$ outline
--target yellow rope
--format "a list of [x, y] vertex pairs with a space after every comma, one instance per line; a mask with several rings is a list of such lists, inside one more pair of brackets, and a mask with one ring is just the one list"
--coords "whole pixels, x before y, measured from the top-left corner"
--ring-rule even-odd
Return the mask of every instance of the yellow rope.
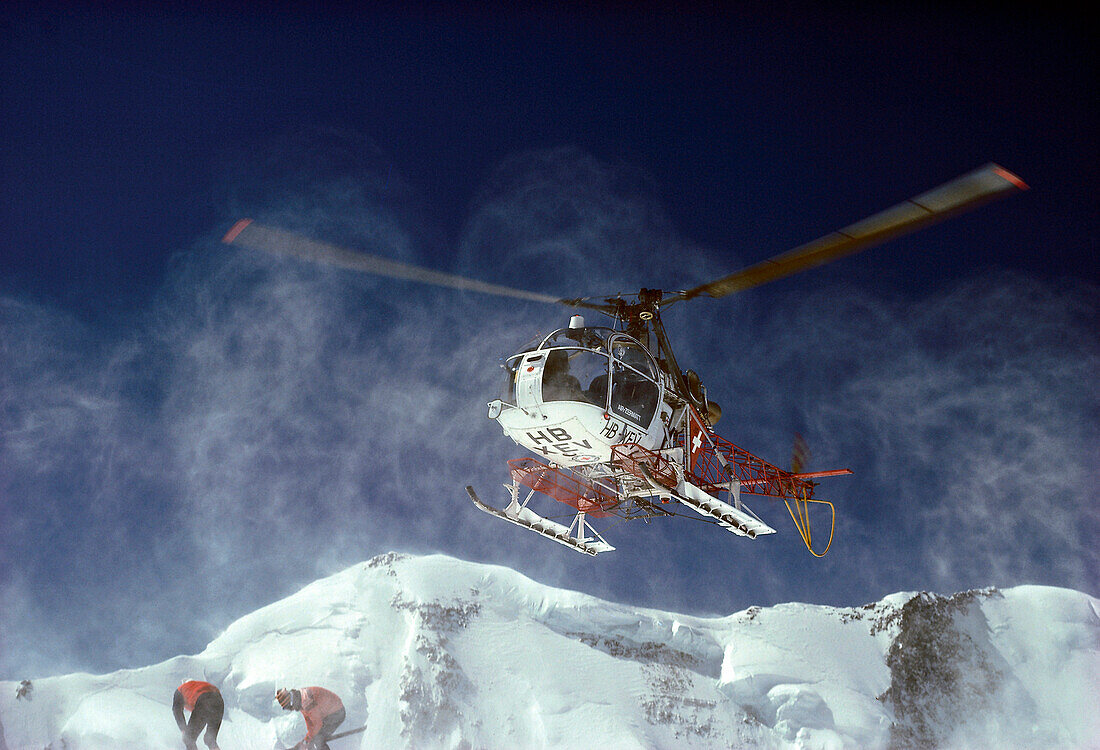
[[[798, 518], [790, 507], [790, 499], [785, 497], [784, 501], [791, 516], [809, 552], [816, 557], [824, 557], [831, 546], [835, 530], [835, 508], [831, 502], [806, 497], [803, 490], [801, 498], [792, 498], [798, 510]], [[814, 550], [812, 545], [808, 504], [812, 502], [827, 505], [831, 512], [831, 524], [829, 540], [824, 550], [819, 553]]]

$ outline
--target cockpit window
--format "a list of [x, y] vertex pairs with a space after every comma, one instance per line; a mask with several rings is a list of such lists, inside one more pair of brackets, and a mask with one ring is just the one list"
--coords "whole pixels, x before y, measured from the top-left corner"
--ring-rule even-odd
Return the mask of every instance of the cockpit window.
[[656, 370], [651, 357], [635, 340], [624, 337], [615, 337], [610, 342], [612, 357], [612, 385], [610, 397], [611, 413], [628, 420], [642, 427], [648, 427], [654, 416], [660, 397], [660, 388], [656, 381]]
[[580, 382], [570, 371], [570, 365], [567, 350], [561, 349], [555, 349], [548, 352], [543, 372], [542, 389], [543, 401], [579, 401], [582, 397]]
[[503, 387], [501, 395], [501, 400], [508, 404], [516, 406], [516, 388], [517, 370], [519, 365], [522, 360], [522, 356], [513, 356], [507, 360], [501, 366], [506, 374], [506, 381]]
[[593, 404], [644, 429], [648, 428], [654, 417], [661, 393], [656, 366], [652, 357], [638, 341], [623, 333], [609, 328], [591, 327], [572, 329], [560, 329], [540, 339], [536, 339], [508, 358], [504, 367], [507, 377], [502, 399], [509, 404], [518, 405], [516, 387], [520, 366], [526, 354], [538, 350], [538, 357], [526, 357], [531, 362], [541, 358], [543, 351], [546, 357], [542, 372], [541, 395], [543, 402], [581, 402]]
[[611, 354], [616, 361], [633, 369], [645, 377], [656, 380], [656, 371], [651, 358], [647, 351], [636, 341], [623, 337], [616, 337], [611, 342]]
[[581, 401], [591, 403], [606, 409], [607, 399], [608, 361], [606, 356], [600, 353], [581, 349], [554, 349], [549, 352], [543, 373], [542, 388], [543, 401]]

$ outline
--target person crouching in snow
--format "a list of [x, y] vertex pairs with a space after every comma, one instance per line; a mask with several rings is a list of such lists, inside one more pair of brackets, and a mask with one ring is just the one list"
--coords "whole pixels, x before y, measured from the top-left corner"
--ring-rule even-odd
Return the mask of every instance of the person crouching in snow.
[[[187, 750], [197, 750], [197, 737], [205, 726], [204, 743], [212, 750], [219, 750], [217, 738], [224, 712], [224, 702], [219, 690], [208, 682], [190, 680], [181, 684], [175, 691], [173, 701], [173, 714], [181, 732], [184, 745]], [[190, 711], [190, 719], [184, 722], [184, 710]]]
[[306, 736], [290, 750], [330, 750], [326, 740], [331, 738], [337, 727], [344, 721], [346, 714], [342, 701], [336, 694], [323, 688], [314, 686], [300, 689], [279, 689], [276, 693], [276, 700], [284, 710], [301, 711], [305, 720], [307, 731]]

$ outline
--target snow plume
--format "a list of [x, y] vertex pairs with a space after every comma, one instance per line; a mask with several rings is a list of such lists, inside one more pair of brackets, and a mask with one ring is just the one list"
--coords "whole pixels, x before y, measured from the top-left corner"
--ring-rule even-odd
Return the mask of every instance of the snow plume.
[[[1064, 584], [1089, 591], [1100, 573], [1100, 554], [1092, 542], [1100, 531], [1092, 490], [1098, 475], [1098, 395], [1094, 385], [1100, 366], [1094, 325], [1098, 296], [1094, 287], [1051, 287], [1017, 275], [991, 274], [913, 299], [877, 300], [845, 289], [809, 297], [802, 306], [779, 311], [764, 328], [780, 343], [780, 354], [759, 377], [779, 383], [779, 391], [798, 395], [810, 444], [828, 451], [818, 461], [851, 463], [858, 488], [839, 486], [848, 534], [866, 539], [865, 559], [855, 567], [871, 589], [910, 586], [954, 590], [1023, 581]], [[764, 393], [761, 399], [772, 408], [783, 408]], [[841, 555], [859, 554], [844, 544]]]
[[16, 664], [39, 673], [67, 664], [118, 664], [131, 654], [130, 646], [117, 640], [118, 628], [161, 619], [160, 612], [172, 611], [178, 599], [162, 587], [172, 577], [160, 555], [168, 538], [162, 521], [171, 502], [164, 491], [171, 478], [158, 437], [156, 416], [160, 364], [143, 353], [147, 344], [141, 335], [124, 334], [113, 339], [63, 314], [28, 302], [5, 299], [0, 300], [0, 349], [3, 353], [0, 456], [0, 588], [3, 594], [0, 610], [0, 671], [6, 673]]
[[1095, 653], [1097, 620], [1096, 600], [1082, 596], [1076, 603], [1055, 588], [1027, 586], [1004, 591], [987, 589], [946, 596], [923, 593], [909, 599], [896, 614], [896, 634], [885, 659], [891, 673], [890, 688], [880, 697], [893, 713], [890, 748], [1085, 747], [1096, 736], [1095, 713], [1090, 710], [1098, 673], [1092, 657], [1079, 650], [1084, 643], [1087, 652]]
[[[482, 193], [454, 253], [421, 208], [415, 192], [376, 149], [353, 134], [324, 130], [297, 134], [234, 174], [226, 192], [226, 221], [177, 257], [156, 299], [118, 326], [85, 324], [28, 300], [4, 299], [3, 352], [3, 594], [0, 675], [41, 675], [74, 668], [99, 671], [199, 648], [231, 620], [302, 583], [384, 548], [443, 549], [541, 569], [552, 582], [570, 581], [585, 563], [567, 550], [547, 551], [545, 540], [516, 534], [500, 553], [485, 544], [498, 533], [465, 500], [463, 485], [499, 486], [509, 449], [483, 409], [501, 388], [499, 357], [538, 333], [563, 324], [569, 311], [390, 281], [224, 246], [217, 240], [234, 219], [244, 216], [379, 255], [539, 291], [615, 291], [623, 280], [612, 254], [629, 250], [639, 262], [655, 245], [674, 241], [644, 178], [619, 174], [574, 151], [535, 154], [508, 162]], [[522, 272], [546, 258], [567, 257], [562, 279], [537, 278]], [[571, 184], [587, 183], [580, 203], [566, 205]], [[520, 248], [522, 264], [506, 266], [514, 245]], [[614, 585], [606, 579], [589, 584], [605, 594]], [[623, 236], [595, 255], [615, 231]], [[575, 289], [582, 275], [595, 289]], [[555, 213], [556, 234], [542, 219]], [[544, 229], [553, 242], [536, 248]]]
[[[1000, 594], [996, 591], [960, 593], [950, 597], [922, 594], [914, 597], [901, 608], [897, 634], [885, 660], [891, 671], [891, 686], [881, 697], [893, 709], [894, 723], [891, 729], [891, 747], [904, 748], [969, 746], [968, 735], [986, 745], [1015, 746], [1011, 738], [1023, 736], [1036, 713], [1036, 706], [1001, 654], [989, 642], [989, 624], [978, 602], [982, 598]], [[1041, 746], [1054, 746], [1053, 737], [1033, 737]], [[1016, 726], [1003, 726], [1006, 720]]]
[[317, 577], [384, 550], [434, 551], [503, 564], [556, 585], [635, 605], [710, 614], [793, 599], [852, 605], [894, 590], [955, 590], [1032, 581], [1089, 589], [1096, 581], [1096, 515], [1088, 500], [1097, 471], [1095, 289], [1049, 288], [1024, 278], [989, 276], [913, 298], [886, 300], [870, 292], [843, 288], [793, 297], [782, 291], [674, 306], [666, 318], [682, 366], [695, 368], [727, 413], [718, 429], [735, 442], [782, 465], [794, 431], [803, 431], [814, 453], [811, 468], [853, 467], [856, 476], [822, 485], [821, 495], [837, 502], [840, 526], [828, 559], [810, 560], [780, 506], [750, 501], [781, 534], [751, 543], [694, 520], [616, 525], [609, 540], [618, 550], [593, 560], [476, 512], [461, 488], [473, 483], [490, 502], [502, 503], [503, 460], [519, 455], [483, 411], [502, 386], [499, 359], [538, 333], [563, 325], [570, 310], [366, 276], [222, 245], [221, 234], [242, 216], [374, 254], [515, 287], [568, 296], [690, 286], [738, 268], [737, 260], [679, 239], [647, 176], [567, 148], [519, 154], [503, 162], [474, 194], [464, 224], [438, 222], [418, 191], [377, 148], [352, 133], [301, 133], [226, 176], [225, 221], [179, 254], [150, 306], [108, 323], [86, 323], [27, 299], [1, 300], [0, 589], [0, 675], [17, 679], [77, 669], [100, 671], [195, 651], [236, 618]]
[[[53, 309], [24, 300], [3, 299], [2, 480], [3, 533], [0, 673], [48, 674], [61, 669], [103, 670], [202, 645], [226, 623], [292, 587], [382, 546], [432, 547], [454, 529], [451, 497], [438, 503], [438, 486], [451, 487], [459, 499], [468, 468], [457, 459], [490, 443], [483, 396], [495, 387], [492, 363], [509, 326], [497, 317], [494, 337], [471, 341], [461, 317], [479, 317], [478, 301], [452, 300], [448, 306], [417, 290], [220, 245], [221, 226], [179, 256], [156, 301], [117, 327], [82, 324]], [[416, 222], [407, 219], [408, 192], [371, 150], [348, 142], [347, 135], [321, 132], [276, 149], [268, 167], [230, 195], [231, 210], [306, 233], [327, 229], [350, 246], [427, 265]], [[303, 183], [288, 156], [304, 145], [316, 177]], [[335, 169], [350, 153], [359, 154], [349, 168]]]
[[636, 292], [641, 288], [685, 288], [706, 280], [702, 265], [703, 249], [678, 236], [660, 202], [656, 187], [647, 175], [627, 165], [608, 165], [575, 148], [566, 147], [523, 153], [505, 160], [489, 177], [475, 199], [460, 245], [460, 258], [471, 274], [490, 267], [501, 282], [526, 288], [532, 287], [568, 298], [595, 296], [599, 298]]

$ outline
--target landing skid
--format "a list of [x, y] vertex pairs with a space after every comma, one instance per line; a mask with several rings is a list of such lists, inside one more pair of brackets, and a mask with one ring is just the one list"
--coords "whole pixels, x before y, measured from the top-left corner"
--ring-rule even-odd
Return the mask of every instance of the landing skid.
[[[585, 512], [578, 512], [573, 522], [569, 527], [541, 516], [527, 508], [525, 503], [521, 504], [518, 499], [518, 487], [504, 485], [512, 493], [512, 500], [506, 508], [498, 509], [490, 506], [481, 501], [472, 486], [467, 486], [466, 490], [477, 508], [485, 512], [544, 536], [579, 552], [594, 556], [602, 552], [614, 551], [614, 547], [603, 540], [601, 536], [585, 521]], [[595, 538], [587, 536], [586, 532], [591, 533]]]
[[688, 482], [682, 482], [678, 490], [673, 496], [677, 501], [703, 515], [711, 518], [720, 526], [738, 535], [754, 539], [758, 536], [776, 533], [775, 530], [753, 515], [746, 512], [747, 508], [738, 509], [713, 497], [708, 493]]

